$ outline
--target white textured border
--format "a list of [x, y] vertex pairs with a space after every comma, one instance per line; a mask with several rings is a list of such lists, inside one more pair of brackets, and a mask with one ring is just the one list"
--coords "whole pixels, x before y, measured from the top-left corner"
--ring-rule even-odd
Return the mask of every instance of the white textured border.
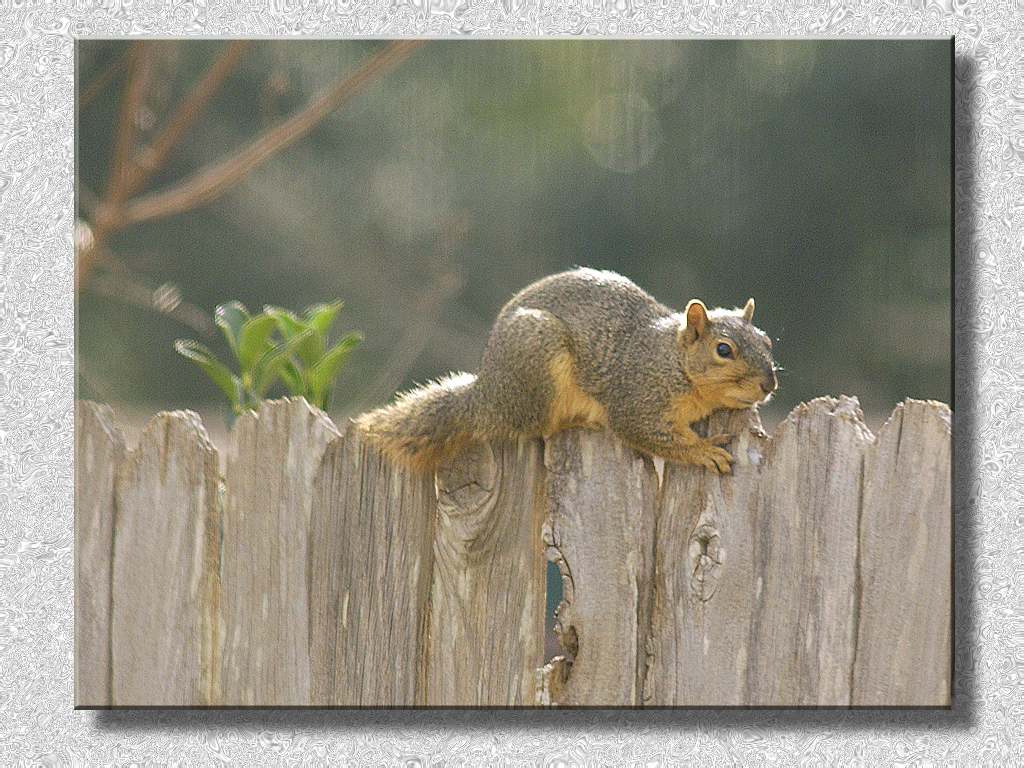
[[[905, 8], [886, 1], [812, 2], [625, 0], [619, 3], [444, 0], [321, 2], [286, 0], [238, 3], [0, 0], [0, 597], [0, 764], [241, 763], [486, 763], [502, 756], [533, 764], [682, 762], [708, 765], [762, 762], [873, 765], [926, 762], [993, 765], [1024, 764], [1021, 700], [1022, 576], [1020, 525], [1024, 420], [1020, 405], [1022, 387], [1021, 168], [1020, 134], [1013, 134], [1023, 19], [1017, 3], [916, 0]], [[524, 36], [550, 34], [695, 36], [700, 34], [956, 36], [957, 233], [956, 294], [956, 707], [947, 711], [825, 711], [525, 712], [75, 712], [72, 708], [73, 307], [72, 288], [73, 52], [75, 36], [182, 35], [446, 36], [464, 33]]]

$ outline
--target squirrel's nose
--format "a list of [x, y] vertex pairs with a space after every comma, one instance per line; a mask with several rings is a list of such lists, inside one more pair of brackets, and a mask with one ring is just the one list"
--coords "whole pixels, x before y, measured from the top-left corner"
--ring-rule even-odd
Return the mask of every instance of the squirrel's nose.
[[763, 392], [766, 396], [772, 393], [777, 388], [777, 379], [772, 371], [769, 378], [767, 378], [761, 382], [760, 386]]

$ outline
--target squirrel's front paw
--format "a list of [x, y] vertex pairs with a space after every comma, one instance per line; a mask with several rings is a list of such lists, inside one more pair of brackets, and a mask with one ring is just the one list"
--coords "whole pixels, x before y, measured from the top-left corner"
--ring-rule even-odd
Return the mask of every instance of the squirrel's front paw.
[[[732, 456], [723, 448], [713, 445], [709, 445], [696, 457], [698, 463], [718, 473], [727, 473], [731, 470]], [[717, 438], [729, 436], [718, 435]]]
[[718, 446], [723, 446], [732, 441], [735, 436], [733, 434], [723, 433], [708, 437], [708, 443]]

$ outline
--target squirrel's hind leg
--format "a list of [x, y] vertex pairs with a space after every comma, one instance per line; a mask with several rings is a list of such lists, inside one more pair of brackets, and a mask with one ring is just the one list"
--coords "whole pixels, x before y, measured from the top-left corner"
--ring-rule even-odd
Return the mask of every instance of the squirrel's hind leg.
[[587, 397], [575, 383], [570, 331], [558, 318], [546, 311], [521, 307], [507, 310], [499, 316], [485, 349], [474, 393], [480, 407], [476, 410], [488, 420], [483, 430], [490, 435], [541, 437], [570, 424], [600, 420], [590, 418], [597, 404], [586, 402]]

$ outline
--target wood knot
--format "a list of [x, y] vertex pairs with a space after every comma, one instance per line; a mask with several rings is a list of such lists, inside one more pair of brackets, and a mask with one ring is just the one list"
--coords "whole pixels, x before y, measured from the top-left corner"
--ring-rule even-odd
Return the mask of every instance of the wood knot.
[[689, 547], [690, 569], [690, 587], [692, 595], [700, 602], [708, 602], [716, 591], [724, 556], [724, 551], [720, 544], [718, 531], [712, 524], [702, 524], [696, 528], [690, 538]]
[[438, 465], [435, 475], [435, 488], [439, 504], [444, 506], [449, 514], [462, 515], [469, 514], [484, 507], [493, 496], [501, 481], [501, 468], [489, 443], [485, 442], [474, 442], [463, 452], [451, 459]]

